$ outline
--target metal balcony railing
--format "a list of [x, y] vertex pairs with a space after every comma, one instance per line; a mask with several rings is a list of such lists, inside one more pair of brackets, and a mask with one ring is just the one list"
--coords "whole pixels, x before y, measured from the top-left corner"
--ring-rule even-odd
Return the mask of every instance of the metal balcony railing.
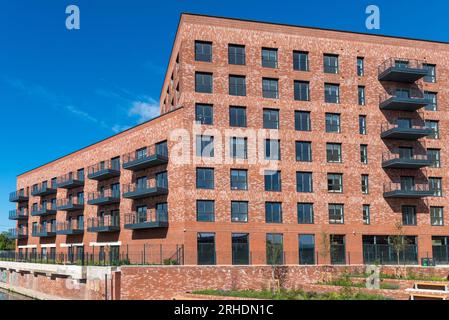
[[398, 183], [388, 183], [383, 185], [384, 197], [387, 198], [419, 198], [433, 196], [435, 191], [430, 189], [428, 183], [420, 183], [411, 185]]
[[54, 204], [50, 203], [45, 203], [35, 206], [33, 206], [31, 210], [31, 215], [34, 216], [42, 216], [47, 215], [56, 214], [57, 208]]
[[104, 190], [95, 192], [92, 192], [88, 194], [88, 204], [91, 205], [103, 205], [108, 204], [115, 203], [120, 201], [120, 190], [117, 190], [108, 189]]
[[419, 123], [413, 122], [406, 126], [405, 125], [401, 125], [389, 123], [385, 123], [381, 124], [381, 138], [386, 139], [412, 140], [415, 140], [431, 135], [433, 130], [424, 126], [424, 121], [419, 121]]
[[168, 149], [166, 143], [159, 143], [154, 145], [146, 147], [146, 149], [142, 149], [122, 155], [122, 165], [124, 169], [136, 171], [155, 166], [168, 163]]
[[82, 198], [75, 197], [71, 198], [57, 199], [57, 210], [62, 211], [72, 211], [79, 210], [83, 209], [84, 205], [84, 199]]
[[98, 180], [98, 181], [118, 176], [120, 175], [120, 163], [119, 159], [115, 160], [110, 160], [102, 161], [94, 165], [88, 167], [88, 177], [89, 179]]
[[84, 184], [84, 173], [74, 172], [70, 172], [57, 178], [57, 187], [60, 188], [64, 188], [68, 189], [83, 186]]
[[163, 195], [168, 193], [168, 184], [167, 180], [158, 180], [152, 179], [143, 184], [137, 183], [123, 185], [123, 198], [137, 199], [146, 197], [153, 196]]
[[87, 230], [90, 232], [110, 232], [119, 231], [120, 229], [120, 219], [119, 215], [109, 215], [111, 214], [97, 217], [89, 218], [88, 221]]
[[43, 182], [33, 186], [31, 193], [31, 195], [36, 196], [44, 196], [57, 193], [57, 184], [56, 182], [52, 183], [51, 181], [49, 186], [48, 182]]
[[32, 236], [35, 237], [51, 237], [56, 235], [56, 223], [51, 223], [53, 224], [41, 225], [37, 226], [33, 226], [32, 231]]
[[168, 211], [158, 211], [154, 209], [149, 209], [145, 212], [132, 212], [125, 215], [125, 229], [143, 229], [163, 227], [168, 227]]
[[73, 220], [62, 222], [57, 223], [56, 233], [59, 234], [69, 235], [76, 234], [80, 234], [84, 232], [84, 222], [81, 220], [77, 220], [73, 219]]
[[28, 191], [22, 189], [10, 193], [9, 197], [9, 201], [12, 202], [17, 202], [28, 201], [29, 197]]
[[422, 78], [428, 74], [428, 70], [424, 66], [424, 61], [412, 59], [396, 58], [389, 58], [381, 64], [378, 68], [378, 77], [379, 81], [390, 81], [399, 82], [412, 83]]
[[389, 110], [404, 111], [415, 111], [433, 102], [430, 99], [425, 97], [423, 91], [419, 88], [391, 88], [385, 91], [379, 95], [379, 105], [381, 109]]
[[10, 210], [9, 213], [9, 219], [12, 220], [16, 220], [27, 219], [29, 215], [28, 209], [26, 208], [22, 208], [20, 209]]
[[19, 228], [9, 229], [8, 234], [8, 236], [12, 239], [22, 239], [28, 237], [28, 229], [25, 227], [21, 228]]

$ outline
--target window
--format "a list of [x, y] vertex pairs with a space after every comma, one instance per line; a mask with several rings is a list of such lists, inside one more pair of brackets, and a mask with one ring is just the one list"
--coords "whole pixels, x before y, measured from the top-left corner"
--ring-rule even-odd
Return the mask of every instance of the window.
[[84, 204], [84, 192], [78, 192], [77, 195], [77, 203], [80, 204]]
[[247, 159], [247, 138], [243, 137], [230, 137], [230, 157], [232, 158]]
[[423, 64], [423, 68], [428, 70], [428, 72], [424, 79], [425, 82], [434, 83], [436, 82], [436, 65], [432, 64]]
[[342, 265], [346, 264], [346, 252], [345, 239], [345, 235], [339, 235], [331, 234], [330, 237], [330, 256], [331, 264], [333, 265], [338, 264]]
[[245, 233], [246, 234], [237, 233], [233, 233], [232, 236], [232, 264], [235, 265], [249, 265], [249, 235]]
[[296, 173], [297, 187], [297, 192], [300, 192], [309, 193], [313, 192], [313, 186], [312, 173], [310, 172], [298, 172]]
[[215, 250], [215, 233], [197, 233], [197, 265], [215, 265], [216, 261]]
[[339, 88], [340, 88], [338, 84], [325, 84], [325, 102], [328, 103], [340, 103], [340, 92]]
[[437, 111], [438, 108], [437, 103], [437, 93], [435, 92], [424, 91], [424, 98], [430, 100], [428, 101], [432, 101], [429, 104], [425, 106], [425, 110], [430, 111]]
[[214, 201], [212, 200], [197, 200], [197, 221], [204, 222], [213, 222], [214, 220]]
[[433, 191], [433, 195], [437, 197], [441, 197], [442, 195], [442, 178], [432, 177], [430, 177], [428, 181], [429, 181], [429, 190], [432, 191]]
[[324, 54], [324, 73], [329, 73], [336, 74], [339, 72], [339, 68], [338, 55], [326, 54]]
[[279, 110], [275, 109], [263, 109], [263, 128], [266, 129], [279, 129]]
[[195, 41], [195, 61], [211, 62], [212, 60], [212, 44], [211, 42], [199, 41]]
[[280, 147], [280, 140], [270, 139], [265, 139], [265, 159], [268, 160], [281, 160]]
[[413, 157], [413, 148], [411, 147], [399, 147], [398, 150], [399, 154], [399, 158], [402, 159], [412, 159]]
[[416, 207], [414, 206], [402, 206], [402, 221], [403, 225], [416, 225], [417, 223], [416, 211]]
[[363, 86], [358, 86], [358, 103], [360, 106], [364, 106], [366, 104], [365, 93], [365, 87]]
[[[119, 157], [115, 157], [111, 159], [111, 169], [115, 170], [120, 171], [120, 157], [118, 156]], [[166, 154], [168, 155], [168, 150]], [[166, 147], [166, 143], [165, 141], [165, 145]], [[157, 145], [156, 146], [157, 148]]]
[[363, 205], [362, 208], [362, 216], [363, 222], [365, 225], [369, 225], [370, 223], [370, 205]]
[[84, 169], [82, 168], [80, 169], [78, 169], [77, 172], [77, 179], [81, 181], [84, 181]]
[[214, 157], [214, 137], [212, 136], [198, 135], [196, 137], [196, 155], [199, 157]]
[[279, 171], [266, 170], [264, 173], [265, 189], [265, 191], [281, 191], [281, 172]]
[[147, 221], [147, 206], [145, 205], [143, 206], [137, 206], [136, 209], [136, 217], [137, 223], [142, 223]]
[[401, 176], [400, 179], [400, 184], [401, 190], [415, 190], [415, 182], [414, 177], [405, 176]]
[[311, 162], [312, 160], [312, 155], [311, 142], [301, 141], [296, 141], [296, 161], [307, 162]]
[[308, 52], [298, 51], [293, 51], [293, 69], [297, 71], [309, 71], [309, 69]]
[[156, 146], [156, 154], [159, 155], [166, 157], [168, 157], [168, 150], [167, 141], [161, 141], [163, 142], [156, 143], [155, 148]]
[[327, 143], [326, 146], [326, 152], [327, 162], [336, 163], [341, 163], [342, 161], [341, 143]]
[[231, 204], [231, 221], [234, 222], [248, 222], [248, 202], [242, 201], [232, 201]]
[[443, 214], [443, 207], [430, 207], [430, 217], [431, 225], [434, 226], [442, 226], [444, 225]]
[[311, 125], [310, 116], [310, 112], [306, 111], [295, 111], [295, 130], [300, 131], [311, 131]]
[[246, 46], [242, 45], [229, 44], [228, 49], [228, 62], [229, 64], [240, 65], [244, 65], [246, 64], [245, 59], [246, 59], [245, 54], [245, 47]]
[[165, 172], [160, 172], [156, 174], [156, 185], [158, 188], [162, 188], [166, 189], [168, 188], [168, 184], [167, 171], [163, 171]]
[[364, 174], [362, 175], [361, 176], [361, 188], [362, 194], [368, 194], [369, 192], [369, 175]]
[[425, 127], [433, 130], [433, 133], [427, 137], [430, 139], [439, 139], [439, 125], [438, 121], [429, 120], [425, 120]]
[[328, 113], [326, 113], [325, 116], [325, 120], [326, 132], [331, 133], [339, 133], [341, 132], [340, 125], [340, 114]]
[[247, 190], [247, 170], [233, 169], [231, 169], [231, 190]]
[[278, 79], [263, 78], [262, 81], [262, 85], [263, 97], [266, 98], [272, 98], [276, 99], [279, 98], [278, 87]]
[[308, 101], [310, 100], [309, 93], [309, 82], [305, 81], [294, 81], [294, 99], [298, 101]]
[[366, 123], [366, 116], [364, 115], [360, 115], [359, 118], [359, 134], [365, 135], [367, 134]]
[[214, 169], [212, 168], [197, 168], [196, 171], [196, 188], [199, 189], [214, 189]]
[[299, 264], [302, 265], [314, 265], [315, 263], [315, 236], [312, 234], [300, 234], [299, 237]]
[[139, 148], [141, 149], [136, 150], [135, 155], [136, 155], [136, 159], [142, 159], [146, 157], [147, 155], [147, 148], [145, 147], [143, 148]]
[[266, 48], [262, 48], [262, 66], [265, 67], [274, 68], [278, 68], [278, 50], [276, 49]]
[[344, 205], [342, 204], [329, 204], [328, 210], [329, 214], [329, 223], [332, 224], [344, 224]]
[[332, 173], [327, 175], [328, 186], [328, 190], [329, 192], [338, 193], [342, 193], [343, 191], [343, 176], [342, 174]]
[[428, 160], [432, 161], [432, 163], [430, 166], [430, 167], [435, 168], [439, 168], [441, 167], [440, 158], [440, 150], [438, 149], [427, 149], [427, 154]]
[[230, 75], [229, 78], [229, 95], [240, 96], [246, 96], [246, 77], [244, 76]]
[[201, 124], [206, 125], [212, 125], [213, 123], [213, 110], [212, 105], [206, 104], [196, 104], [195, 109], [195, 120]]
[[299, 203], [297, 204], [298, 224], [312, 224], [314, 223], [314, 219], [313, 204], [311, 203]]
[[357, 57], [357, 75], [360, 76], [364, 76], [364, 58], [362, 57]]
[[199, 72], [195, 72], [195, 92], [202, 93], [213, 93], [212, 76], [213, 78], [212, 73]]
[[265, 205], [265, 209], [266, 223], [282, 223], [282, 204], [279, 202], [266, 202]]
[[270, 265], [279, 265], [283, 264], [284, 259], [283, 242], [283, 234], [279, 234], [269, 233], [266, 236], [266, 246], [267, 264]]
[[360, 159], [362, 164], [367, 164], [368, 162], [368, 146], [364, 144], [360, 145]]
[[244, 107], [239, 107], [231, 106], [229, 110], [229, 114], [230, 126], [235, 127], [245, 127], [247, 126], [246, 115], [246, 108]]

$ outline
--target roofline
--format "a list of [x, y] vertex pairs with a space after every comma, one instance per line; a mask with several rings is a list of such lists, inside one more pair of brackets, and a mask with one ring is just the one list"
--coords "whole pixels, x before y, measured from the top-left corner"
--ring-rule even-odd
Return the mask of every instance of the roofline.
[[143, 126], [162, 117], [172, 113], [179, 110], [183, 108], [183, 106], [180, 106], [173, 110], [167, 112], [137, 125], [131, 127], [125, 130], [103, 139], [81, 148], [69, 153], [57, 158], [38, 166], [34, 168], [21, 173], [15, 177], [19, 177], [30, 172], [45, 166], [54, 162], [62, 159], [69, 156], [86, 149], [95, 145], [103, 142], [132, 130], [141, 126]]
[[[204, 14], [192, 13], [186, 12], [182, 12], [180, 16], [186, 15], [202, 17], [222, 19], [236, 21], [240, 21], [254, 23], [273, 25], [279, 26], [294, 27], [308, 29], [326, 31], [338, 32], [343, 33], [363, 35], [369, 36], [390, 38], [408, 40], [416, 41], [437, 43], [442, 44], [449, 45], [449, 41], [428, 40], [424, 39], [414, 38], [409, 37], [395, 36], [379, 34], [361, 32], [353, 31], [341, 30], [328, 28], [324, 28], [307, 26], [290, 24], [283, 23], [269, 22], [257, 20], [227, 17]], [[179, 24], [178, 29], [179, 31]]]

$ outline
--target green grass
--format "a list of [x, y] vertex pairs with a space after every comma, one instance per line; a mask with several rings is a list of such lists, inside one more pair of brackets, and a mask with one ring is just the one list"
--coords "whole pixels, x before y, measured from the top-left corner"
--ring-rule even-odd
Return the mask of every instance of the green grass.
[[[335, 286], [348, 287], [365, 288], [366, 286], [365, 282], [354, 282], [349, 278], [351, 277], [343, 277], [338, 279], [321, 283], [319, 284]], [[400, 288], [399, 285], [390, 283], [382, 283], [381, 281], [380, 288], [381, 289], [392, 290], [396, 290]]]
[[[387, 274], [382, 274], [381, 272], [380, 277], [381, 279], [385, 279], [404, 280], [409, 280], [430, 281], [440, 281], [438, 282], [444, 281], [442, 282], [449, 281], [445, 278], [436, 276], [426, 276], [418, 275], [411, 273], [407, 273], [409, 274], [405, 277], [401, 277], [393, 275]], [[365, 278], [369, 276], [370, 275], [365, 273], [362, 273], [358, 274], [347, 274], [348, 277], [353, 278]]]
[[347, 289], [337, 293], [332, 292], [328, 293], [307, 292], [300, 290], [282, 290], [278, 292], [273, 292], [266, 290], [257, 291], [253, 290], [241, 290], [243, 291], [231, 290], [227, 291], [223, 290], [206, 290], [194, 291], [193, 294], [209, 295], [231, 297], [277, 300], [390, 300], [392, 299], [379, 295], [369, 294], [354, 292]]

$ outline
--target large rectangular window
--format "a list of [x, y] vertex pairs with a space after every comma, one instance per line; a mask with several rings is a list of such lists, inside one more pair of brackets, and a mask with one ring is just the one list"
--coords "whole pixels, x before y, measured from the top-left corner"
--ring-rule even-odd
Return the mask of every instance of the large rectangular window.
[[229, 116], [230, 126], [233, 127], [246, 127], [247, 125], [246, 109], [245, 107], [241, 107], [231, 106], [229, 109]]
[[214, 157], [214, 137], [212, 136], [198, 135], [196, 137], [196, 156], [201, 157]]
[[414, 206], [402, 206], [402, 224], [405, 225], [416, 225], [417, 223], [416, 207]]
[[435, 83], [436, 81], [436, 65], [434, 64], [423, 64], [423, 68], [427, 69], [428, 71], [427, 75], [424, 77], [424, 81], [430, 83]]
[[263, 97], [266, 98], [272, 98], [276, 99], [280, 97], [279, 96], [278, 79], [264, 78], [262, 80], [262, 87]]
[[329, 192], [338, 193], [342, 193], [343, 191], [343, 175], [339, 173], [331, 173], [327, 175], [328, 186], [328, 190]]
[[359, 118], [359, 134], [365, 135], [367, 134], [367, 130], [366, 117], [365, 115], [360, 115]]
[[216, 219], [214, 217], [215, 215], [215, 208], [214, 201], [212, 200], [197, 200], [197, 221], [202, 222], [212, 222]]
[[297, 192], [300, 192], [309, 193], [313, 192], [313, 188], [312, 173], [310, 172], [298, 172], [296, 173], [297, 187]]
[[311, 162], [312, 160], [312, 151], [311, 142], [301, 141], [296, 141], [295, 149], [296, 155], [296, 161], [305, 162]]
[[342, 204], [329, 204], [328, 208], [329, 216], [329, 223], [332, 224], [344, 224], [344, 205]]
[[438, 177], [431, 177], [428, 179], [429, 183], [429, 190], [433, 192], [433, 196], [437, 197], [441, 197], [442, 195], [442, 178]]
[[361, 145], [360, 146], [360, 159], [362, 164], [367, 164], [368, 162], [368, 146], [363, 144]]
[[433, 132], [431, 135], [427, 136], [430, 139], [439, 139], [439, 123], [438, 121], [430, 120], [425, 120], [425, 127], [433, 130]]
[[248, 189], [247, 178], [247, 170], [239, 169], [231, 169], [231, 190], [246, 190]]
[[361, 188], [362, 194], [368, 194], [369, 192], [369, 175], [363, 174], [361, 176]]
[[274, 68], [278, 68], [278, 50], [273, 48], [262, 48], [262, 66], [265, 67]]
[[213, 91], [213, 77], [212, 73], [199, 72], [195, 72], [195, 92], [202, 93], [212, 93]]
[[300, 131], [311, 131], [311, 127], [310, 112], [306, 111], [295, 111], [295, 130]]
[[444, 224], [443, 207], [435, 207], [431, 206], [430, 209], [430, 221], [432, 226], [443, 226]]
[[340, 86], [337, 84], [332, 84], [326, 83], [325, 86], [324, 90], [325, 92], [325, 102], [328, 103], [340, 103]]
[[357, 75], [360, 76], [364, 76], [364, 58], [362, 57], [357, 57]]
[[281, 160], [280, 145], [280, 140], [272, 139], [265, 139], [265, 159], [268, 160]]
[[365, 91], [365, 87], [363, 86], [358, 86], [358, 103], [360, 106], [364, 106], [366, 104]]
[[229, 95], [238, 96], [246, 96], [246, 78], [245, 76], [231, 75], [229, 77]]
[[275, 109], [263, 109], [263, 128], [266, 129], [279, 129], [279, 110]]
[[215, 240], [215, 233], [197, 233], [197, 265], [216, 265]]
[[232, 264], [235, 265], [248, 265], [250, 264], [249, 257], [249, 235], [245, 233], [233, 233], [232, 236]]
[[214, 169], [212, 168], [197, 168], [196, 171], [196, 188], [199, 189], [214, 189]]
[[234, 222], [248, 222], [248, 202], [244, 201], [231, 201], [231, 221]]
[[315, 236], [312, 234], [300, 234], [298, 239], [299, 243], [299, 264], [302, 265], [311, 265], [315, 264]]
[[284, 262], [283, 239], [283, 234], [268, 233], [266, 236], [266, 244], [267, 264], [270, 265], [282, 265]]
[[232, 158], [247, 159], [247, 138], [245, 137], [230, 137], [230, 157]]
[[246, 63], [245, 59], [246, 59], [245, 49], [245, 45], [241, 45], [229, 44], [228, 49], [228, 62], [229, 64], [240, 65], [245, 65]]
[[278, 192], [281, 191], [281, 172], [279, 171], [266, 170], [264, 173], [265, 191], [274, 191]]
[[339, 66], [338, 55], [328, 54], [324, 54], [323, 59], [324, 57], [324, 73], [326, 73], [337, 74], [339, 71]]
[[424, 91], [424, 97], [430, 101], [430, 103], [425, 106], [425, 110], [430, 111], [436, 111], [438, 110], [437, 93], [435, 92]]
[[341, 163], [342, 161], [341, 143], [327, 143], [326, 146], [326, 154], [327, 162], [334, 163]]
[[266, 202], [265, 205], [265, 211], [266, 223], [282, 223], [282, 204], [279, 202]]
[[208, 104], [196, 104], [195, 109], [195, 118], [196, 122], [197, 122], [204, 125], [212, 125], [213, 123], [213, 109], [212, 105]]
[[299, 203], [297, 204], [298, 224], [313, 224], [314, 222], [314, 217], [313, 204], [311, 203]]
[[440, 149], [427, 149], [427, 154], [428, 160], [432, 161], [432, 163], [430, 166], [430, 167], [435, 168], [439, 168], [441, 167], [440, 156]]
[[212, 61], [212, 44], [211, 42], [203, 41], [195, 41], [195, 61], [210, 62]]
[[297, 71], [309, 71], [309, 56], [308, 52], [300, 51], [293, 51], [293, 69]]
[[310, 100], [309, 91], [309, 82], [305, 81], [294, 81], [294, 99], [298, 101], [308, 101]]
[[326, 113], [325, 116], [325, 120], [326, 132], [331, 133], [339, 133], [341, 132], [340, 121], [340, 114], [330, 113]]

